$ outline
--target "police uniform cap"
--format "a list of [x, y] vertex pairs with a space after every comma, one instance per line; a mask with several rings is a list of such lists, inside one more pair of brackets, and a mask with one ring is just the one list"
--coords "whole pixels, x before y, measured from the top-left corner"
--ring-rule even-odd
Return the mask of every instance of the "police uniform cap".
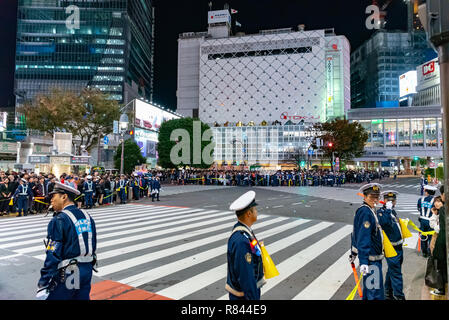
[[396, 198], [399, 193], [396, 191], [392, 190], [388, 190], [381, 193], [381, 195], [382, 197], [387, 198]]
[[381, 185], [377, 183], [370, 183], [362, 186], [359, 190], [360, 193], [367, 194], [380, 194], [381, 190]]
[[230, 205], [229, 209], [236, 212], [244, 210], [257, 205], [255, 201], [255, 197], [256, 193], [253, 191], [248, 191], [237, 199]]
[[91, 174], [90, 176], [89, 174], [86, 178], [89, 180], [93, 179], [92, 178]]
[[53, 190], [49, 195], [60, 193], [66, 194], [70, 196], [77, 196], [81, 194], [78, 190], [73, 188], [68, 185], [63, 184], [59, 182], [55, 182], [55, 185]]
[[23, 178], [22, 178], [21, 177], [21, 181], [25, 182], [26, 184], [27, 180]]
[[437, 187], [430, 185], [425, 185], [424, 187], [424, 191], [425, 190], [437, 191]]

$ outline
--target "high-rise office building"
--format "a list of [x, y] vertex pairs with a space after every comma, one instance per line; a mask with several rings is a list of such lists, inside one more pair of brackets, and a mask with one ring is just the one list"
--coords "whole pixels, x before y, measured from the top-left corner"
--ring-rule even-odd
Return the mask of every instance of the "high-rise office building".
[[78, 91], [88, 86], [96, 88], [110, 95], [112, 99], [125, 103], [139, 96], [152, 101], [153, 73], [154, 24], [154, 12], [151, 0], [136, 1], [132, 0], [72, 1], [54, 0], [19, 0], [17, 32], [15, 83], [16, 104], [20, 104], [42, 92], [47, 92], [54, 87], [70, 90]]
[[417, 66], [435, 57], [436, 53], [430, 47], [426, 39], [426, 34], [422, 31], [413, 31], [409, 32], [378, 30], [373, 36], [351, 54], [351, 108], [395, 107], [399, 107], [399, 76], [411, 70], [415, 70]]

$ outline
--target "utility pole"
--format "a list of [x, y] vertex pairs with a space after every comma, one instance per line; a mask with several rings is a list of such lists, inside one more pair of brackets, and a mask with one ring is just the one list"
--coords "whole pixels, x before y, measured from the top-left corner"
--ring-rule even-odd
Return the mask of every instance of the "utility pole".
[[[428, 39], [433, 47], [438, 51], [440, 70], [440, 86], [441, 102], [443, 113], [442, 117], [443, 119], [443, 145], [444, 167], [444, 186], [445, 194], [449, 194], [449, 18], [449, 0], [431, 0], [425, 1], [421, 0], [419, 7], [419, 17], [424, 28], [426, 30]], [[446, 198], [445, 213], [446, 237], [446, 260], [449, 256], [449, 202]], [[449, 274], [449, 263], [447, 263], [447, 274]]]

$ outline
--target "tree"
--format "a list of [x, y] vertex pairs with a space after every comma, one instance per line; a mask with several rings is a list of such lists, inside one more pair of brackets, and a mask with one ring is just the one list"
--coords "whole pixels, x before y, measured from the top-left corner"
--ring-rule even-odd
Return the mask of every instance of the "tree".
[[332, 121], [324, 123], [318, 123], [314, 125], [315, 137], [323, 139], [323, 145], [322, 149], [325, 157], [332, 159], [332, 155], [339, 157], [340, 162], [363, 156], [365, 144], [368, 138], [368, 134], [361, 124], [354, 122], [350, 123], [347, 119], [336, 119]]
[[97, 89], [87, 88], [78, 93], [55, 88], [50, 93], [37, 95], [35, 99], [18, 108], [18, 112], [25, 116], [27, 128], [37, 130], [48, 133], [52, 136], [54, 132], [71, 132], [73, 136], [74, 140], [79, 140], [80, 145], [84, 145], [88, 151], [98, 143], [98, 139], [113, 132], [113, 121], [118, 119], [120, 115], [120, 109], [117, 101], [109, 99], [109, 96], [103, 93]]
[[[130, 139], [129, 140], [125, 140], [124, 145], [124, 173], [131, 174], [135, 167], [136, 166], [146, 163], [146, 159], [141, 153], [140, 147], [136, 144], [134, 140]], [[114, 162], [115, 168], [120, 170], [121, 162], [121, 152], [122, 148], [121, 143], [117, 148], [114, 157]]]
[[157, 149], [159, 158], [158, 165], [164, 168], [175, 168], [185, 166], [200, 168], [209, 168], [213, 162], [214, 143], [211, 142], [213, 138], [212, 131], [208, 125], [195, 118], [183, 118], [181, 119], [173, 119], [162, 123], [159, 132]]

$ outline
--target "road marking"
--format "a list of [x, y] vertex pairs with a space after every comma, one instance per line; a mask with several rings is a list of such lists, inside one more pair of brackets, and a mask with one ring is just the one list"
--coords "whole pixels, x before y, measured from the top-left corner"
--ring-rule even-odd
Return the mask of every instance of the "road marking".
[[[129, 234], [130, 230], [121, 231], [104, 235], [103, 235], [106, 231], [110, 231], [124, 229], [131, 227], [146, 226], [141, 228], [131, 230], [134, 232], [147, 231], [158, 227], [158, 223], [162, 221], [172, 221], [170, 222], [159, 226], [165, 226], [173, 224], [172, 220], [177, 221], [200, 215], [208, 214], [214, 212], [214, 210], [210, 211], [202, 211], [197, 213], [191, 214], [187, 217], [180, 218], [176, 216], [175, 217], [170, 217], [180, 213], [178, 212], [171, 214], [164, 214], [164, 217], [171, 216], [168, 218], [161, 218], [153, 216], [139, 219], [142, 220], [150, 220], [146, 222], [140, 222], [128, 224], [122, 222], [122, 225], [117, 226], [108, 228], [101, 228], [101, 224], [99, 225], [100, 229], [99, 230], [97, 226], [97, 239], [104, 239], [121, 235]], [[11, 247], [15, 247], [25, 245], [41, 243], [42, 239], [38, 238], [39, 239], [35, 239], [18, 242], [4, 244], [0, 246], [3, 249], [7, 249]], [[38, 234], [34, 234], [34, 236], [45, 236], [47, 235], [46, 231]], [[24, 236], [18, 236], [15, 238], [22, 237]], [[37, 246], [33, 249], [41, 247]], [[107, 222], [104, 226], [108, 225]], [[7, 241], [11, 240], [10, 237]], [[30, 238], [30, 235], [26, 236]], [[0, 240], [1, 242], [5, 240]]]
[[[128, 284], [136, 287], [150, 282], [195, 265], [216, 257], [223, 254], [227, 249], [227, 244], [219, 247], [208, 250], [195, 255], [190, 256], [180, 260], [175, 261], [169, 264], [152, 269], [121, 280], [119, 282]], [[266, 238], [279, 232], [283, 232], [296, 227], [309, 221], [310, 220], [301, 219], [271, 229], [260, 233], [259, 237], [262, 238], [262, 237]]]
[[[172, 210], [163, 208], [165, 209], [158, 210], [154, 210], [142, 212], [140, 209], [133, 211], [129, 211], [124, 214], [123, 212], [116, 213], [111, 215], [99, 218], [92, 216], [96, 224], [99, 224], [104, 221], [110, 222], [119, 220], [119, 222], [107, 224], [110, 225], [119, 224], [123, 223], [123, 220], [133, 218], [156, 216], [162, 215], [163, 212], [182, 212], [187, 210], [185, 209], [176, 209]], [[37, 225], [33, 227], [28, 226], [22, 227], [17, 227], [12, 229], [24, 229], [18, 231], [2, 232], [2, 236], [12, 235], [17, 234], [23, 234], [24, 231], [28, 229], [32, 230], [40, 226], [45, 227], [48, 225], [49, 221], [44, 222], [44, 223]]]
[[[161, 295], [176, 299], [180, 299], [201, 289], [212, 283], [216, 282], [223, 278], [226, 278], [227, 270], [227, 264], [225, 263], [207, 271], [196, 275], [186, 280], [180, 282], [175, 285], [168, 287], [156, 293]], [[288, 247], [310, 236], [315, 233], [320, 231], [334, 224], [332, 223], [322, 222], [318, 224], [275, 242], [269, 245], [265, 244], [266, 247], [271, 256], [275, 253]]]
[[284, 205], [280, 205], [278, 206], [274, 206], [271, 208], [277, 208], [284, 207]]
[[[192, 242], [176, 246], [163, 250], [146, 254], [133, 258], [126, 260], [126, 268], [130, 268], [153, 261], [158, 259], [176, 254], [180, 252], [190, 250], [196, 248], [200, 244], [204, 245], [210, 242], [208, 238], [204, 238], [199, 240]], [[114, 273], [123, 270], [123, 261], [118, 262], [109, 265], [103, 266], [98, 270], [97, 276], [102, 276]], [[262, 222], [259, 226], [264, 226], [273, 224], [282, 221], [289, 219], [287, 218], [277, 218]], [[216, 241], [225, 238], [230, 233], [229, 231], [219, 235], [219, 239], [215, 240]], [[230, 228], [232, 228], [232, 224], [229, 224]], [[218, 238], [218, 235], [214, 236]]]
[[293, 274], [327, 250], [334, 246], [338, 242], [349, 235], [353, 230], [353, 226], [349, 225], [343, 227], [319, 241], [280, 263], [277, 267], [280, 275], [272, 279], [264, 286], [263, 291], [266, 292], [270, 290], [278, 284]]
[[[145, 242], [135, 245], [126, 246], [121, 248], [104, 252], [101, 251], [98, 255], [100, 259], [105, 259], [120, 255], [129, 253], [153, 247], [159, 245], [167, 244], [167, 238], [170, 238], [170, 242], [172, 242], [185, 239], [186, 235], [184, 234], [173, 236], [172, 233], [185, 230], [187, 232], [191, 229], [212, 224], [219, 222], [224, 222], [228, 220], [235, 219], [235, 215], [231, 215], [220, 218], [208, 219], [207, 224], [203, 221], [186, 225], [184, 223], [179, 226], [161, 230], [160, 231], [152, 232], [126, 237], [104, 242], [101, 243], [101, 250], [106, 247], [122, 244], [135, 241], [142, 240], [159, 236], [166, 236], [157, 240], [149, 242]], [[225, 228], [221, 223], [220, 225], [200, 230], [190, 231], [195, 236], [219, 230]], [[45, 259], [45, 255], [37, 256], [40, 259]], [[24, 253], [24, 251], [18, 250], [14, 250], [18, 252]], [[159, 228], [153, 228], [158, 230]], [[33, 252], [34, 250], [27, 252]]]
[[21, 254], [15, 254], [11, 255], [5, 256], [0, 257], [0, 260], [8, 259], [16, 257], [21, 256]]
[[348, 278], [352, 274], [352, 270], [348, 263], [348, 256], [351, 254], [349, 249], [345, 254], [340, 257], [337, 261], [328, 268], [318, 277], [304, 289], [292, 299], [294, 300], [330, 300], [332, 297], [338, 290], [341, 286]]

